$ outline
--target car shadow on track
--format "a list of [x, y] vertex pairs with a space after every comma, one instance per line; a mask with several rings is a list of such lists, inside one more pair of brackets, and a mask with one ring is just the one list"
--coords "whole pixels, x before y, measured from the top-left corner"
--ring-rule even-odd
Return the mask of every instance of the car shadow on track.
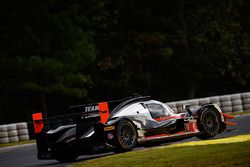
[[[104, 153], [92, 155], [87, 155], [79, 156], [79, 158], [72, 162], [68, 163], [61, 163], [54, 160], [49, 161], [49, 162], [47, 161], [41, 164], [31, 165], [27, 167], [43, 167], [47, 166], [52, 167], [66, 167], [70, 165], [71, 164], [84, 161], [98, 158], [107, 156], [115, 154], [112, 152], [107, 152], [109, 153]], [[199, 141], [201, 140], [195, 137], [192, 137], [192, 138], [181, 140], [183, 141], [175, 141], [152, 145], [153, 146], [142, 147], [138, 147], [133, 150], [138, 150], [142, 149], [155, 147], [160, 146], [166, 146], [168, 145], [180, 143], [192, 141]], [[236, 128], [232, 128], [228, 129], [224, 132], [215, 137], [210, 139], [211, 140], [213, 140], [233, 136], [234, 132], [238, 132], [238, 129]]]
[[51, 162], [47, 162], [47, 161], [44, 163], [40, 164], [36, 164], [27, 166], [28, 167], [46, 167], [44, 166], [49, 167], [47, 166], [52, 167], [66, 167], [70, 165], [71, 164], [84, 161], [88, 160], [102, 157], [110, 155], [112, 155], [115, 153], [111, 152], [107, 152], [109, 153], [105, 153], [93, 155], [88, 155], [80, 156], [79, 158], [72, 162], [63, 163], [55, 161], [56, 160], [51, 160]]

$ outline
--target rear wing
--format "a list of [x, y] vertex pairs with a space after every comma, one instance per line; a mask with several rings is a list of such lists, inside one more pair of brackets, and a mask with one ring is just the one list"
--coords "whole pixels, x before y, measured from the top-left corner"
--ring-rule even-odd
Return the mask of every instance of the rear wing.
[[[42, 113], [36, 113], [32, 114], [33, 123], [34, 127], [34, 131], [36, 134], [42, 132], [42, 131], [46, 131], [58, 128], [59, 126], [75, 124], [83, 122], [97, 122], [99, 121], [104, 124], [106, 123], [109, 117], [109, 113], [108, 103], [106, 102], [100, 102], [102, 103], [98, 103], [97, 107], [93, 108], [91, 105], [89, 111], [85, 110], [81, 112], [73, 113], [65, 115], [61, 115], [53, 117], [47, 118], [43, 118], [43, 117]], [[78, 110], [80, 109], [78, 108], [77, 108]], [[93, 109], [91, 110], [90, 110], [91, 108]]]
[[48, 118], [43, 118], [43, 117], [42, 113], [36, 113], [32, 114], [33, 123], [34, 127], [34, 131], [37, 135], [37, 133], [41, 133], [42, 131], [46, 131], [58, 128], [60, 126], [64, 125], [68, 125], [86, 122], [100, 122], [104, 124], [108, 121], [109, 117], [116, 113], [118, 111], [125, 106], [139, 101], [144, 101], [150, 99], [150, 96], [136, 96], [131, 97], [127, 97], [123, 99], [97, 103], [87, 104], [82, 105], [70, 106], [69, 109], [70, 114], [57, 116]]

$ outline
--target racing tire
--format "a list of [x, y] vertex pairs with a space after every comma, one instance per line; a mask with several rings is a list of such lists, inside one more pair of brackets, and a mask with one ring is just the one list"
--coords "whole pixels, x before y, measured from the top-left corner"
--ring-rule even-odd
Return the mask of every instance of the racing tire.
[[113, 151], [116, 153], [120, 153], [132, 150], [137, 144], [137, 139], [138, 137], [136, 129], [134, 125], [130, 122], [126, 120], [121, 120], [123, 121], [119, 121], [116, 128], [116, 147]]
[[6, 132], [7, 130], [7, 126], [5, 125], [0, 125], [0, 132]]
[[28, 129], [20, 129], [19, 128], [18, 133], [19, 136], [24, 135], [28, 135]]
[[17, 130], [16, 125], [17, 124], [9, 124], [8, 123], [7, 128], [8, 131]]
[[71, 162], [77, 159], [78, 155], [74, 153], [70, 152], [64, 152], [60, 153], [56, 153], [54, 156], [55, 159], [60, 162]]
[[206, 139], [211, 138], [215, 136], [220, 132], [222, 127], [220, 126], [222, 125], [221, 120], [217, 113], [217, 112], [210, 108], [207, 108], [199, 114], [199, 123], [198, 121], [199, 128], [201, 132], [201, 134], [197, 136], [198, 138], [202, 139]]
[[12, 136], [14, 137], [9, 137], [9, 142], [18, 142], [19, 141], [18, 136]]
[[21, 129], [27, 129], [28, 127], [26, 122], [20, 122], [22, 123], [18, 123], [17, 122], [16, 127], [18, 130]]
[[7, 143], [9, 143], [9, 138], [7, 137], [5, 138], [0, 138], [0, 144]]
[[1, 132], [0, 130], [0, 138], [4, 138], [8, 137], [8, 133], [6, 132]]
[[19, 141], [23, 141], [31, 139], [29, 137], [29, 135], [21, 135], [19, 136], [18, 137]]

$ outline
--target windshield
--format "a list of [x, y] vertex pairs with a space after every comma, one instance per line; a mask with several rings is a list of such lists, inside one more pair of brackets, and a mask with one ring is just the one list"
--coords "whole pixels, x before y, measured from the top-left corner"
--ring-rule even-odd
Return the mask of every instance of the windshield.
[[167, 105], [163, 103], [164, 108], [172, 115], [173, 115], [176, 113], [172, 110], [174, 109], [172, 109]]
[[153, 119], [154, 117], [154, 119], [157, 118], [168, 117], [173, 116], [173, 112], [168, 106], [156, 103], [150, 103], [145, 105], [147, 106], [147, 107]]

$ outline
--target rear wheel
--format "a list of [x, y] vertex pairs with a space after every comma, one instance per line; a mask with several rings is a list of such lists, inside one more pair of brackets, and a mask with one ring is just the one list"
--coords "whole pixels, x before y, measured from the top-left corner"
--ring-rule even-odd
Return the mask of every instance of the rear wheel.
[[114, 149], [114, 152], [117, 153], [129, 151], [133, 149], [136, 146], [137, 142], [137, 133], [135, 128], [133, 124], [130, 122], [126, 120], [122, 120], [117, 124], [116, 131], [116, 138], [117, 140], [116, 145], [116, 149]]
[[202, 139], [206, 139], [211, 138], [215, 136], [220, 132], [221, 126], [221, 120], [217, 113], [213, 109], [209, 108], [206, 108], [200, 115], [199, 123], [199, 127], [201, 131], [201, 134], [197, 136], [198, 138]]

